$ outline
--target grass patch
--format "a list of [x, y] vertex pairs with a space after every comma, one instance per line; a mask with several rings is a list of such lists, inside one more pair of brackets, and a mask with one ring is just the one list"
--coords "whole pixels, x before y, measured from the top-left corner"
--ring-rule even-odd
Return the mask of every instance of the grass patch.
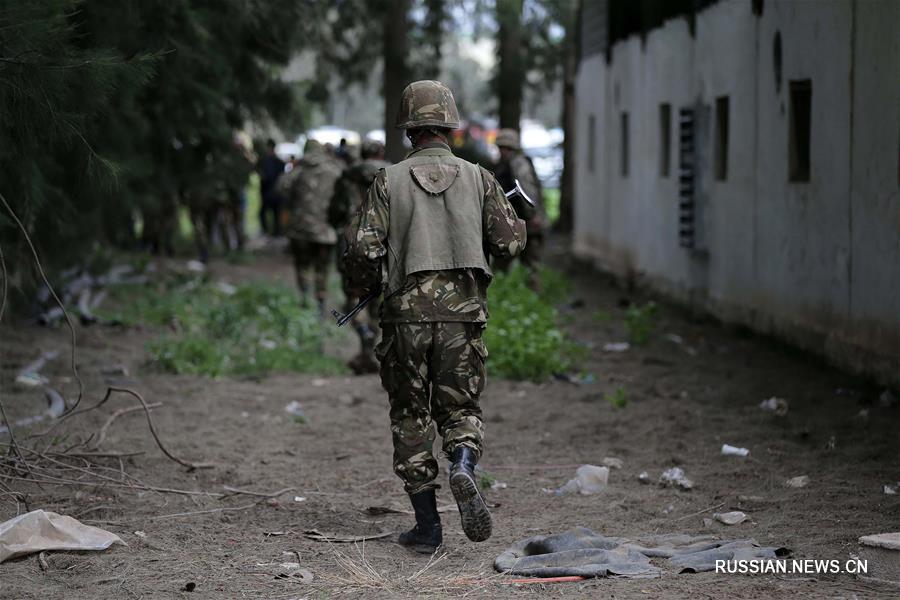
[[543, 189], [543, 200], [545, 212], [549, 223], [551, 225], [555, 224], [558, 220], [560, 215], [560, 190], [556, 188]]
[[322, 349], [325, 338], [339, 334], [315, 309], [301, 307], [293, 289], [283, 285], [257, 282], [226, 291], [206, 282], [194, 280], [181, 285], [152, 287], [128, 290], [122, 301], [120, 313], [109, 315], [127, 325], [146, 324], [167, 326], [175, 332], [168, 333], [147, 345], [151, 360], [164, 371], [181, 374], [258, 376], [273, 371], [287, 371], [328, 374], [343, 373], [346, 369], [337, 358], [326, 356]]
[[541, 381], [556, 373], [570, 372], [576, 370], [586, 351], [569, 340], [558, 325], [558, 315], [555, 305], [567, 296], [570, 286], [568, 281], [561, 273], [545, 268], [541, 273], [542, 293], [536, 293], [527, 286], [527, 271], [518, 265], [506, 273], [498, 273], [490, 288], [489, 295], [490, 320], [484, 336], [490, 355], [488, 365], [492, 374], [512, 379]]
[[617, 387], [613, 393], [606, 395], [606, 400], [610, 402], [611, 405], [617, 408], [625, 408], [627, 404], [627, 397], [625, 389], [622, 387]]

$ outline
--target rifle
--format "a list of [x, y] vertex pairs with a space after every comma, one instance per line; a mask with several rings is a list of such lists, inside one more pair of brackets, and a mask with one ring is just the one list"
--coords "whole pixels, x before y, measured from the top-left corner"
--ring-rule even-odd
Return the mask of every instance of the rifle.
[[[380, 296], [384, 288], [378, 288], [365, 296], [349, 311], [345, 315], [334, 309], [331, 310], [331, 314], [336, 320], [337, 327], [341, 327], [350, 321], [371, 302]], [[399, 288], [385, 295], [384, 300], [385, 302], [409, 286], [400, 286]]]

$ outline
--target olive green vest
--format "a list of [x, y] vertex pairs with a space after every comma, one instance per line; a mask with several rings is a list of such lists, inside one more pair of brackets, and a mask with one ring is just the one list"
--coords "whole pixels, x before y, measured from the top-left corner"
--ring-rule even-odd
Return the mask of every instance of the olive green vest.
[[404, 161], [386, 168], [386, 181], [390, 210], [388, 237], [387, 275], [388, 293], [398, 290], [410, 275], [418, 272], [473, 268], [491, 274], [483, 247], [483, 224], [484, 184], [479, 167], [454, 156], [448, 149], [439, 147], [415, 151]]

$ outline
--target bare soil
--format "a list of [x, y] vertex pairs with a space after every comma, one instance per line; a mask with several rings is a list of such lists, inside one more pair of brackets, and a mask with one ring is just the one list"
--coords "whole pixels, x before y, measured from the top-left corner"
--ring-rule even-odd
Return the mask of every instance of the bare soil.
[[[253, 598], [523, 596], [535, 597], [690, 598], [837, 598], [898, 597], [899, 589], [844, 575], [743, 576], [708, 573], [640, 580], [606, 579], [554, 584], [511, 584], [492, 570], [493, 558], [516, 540], [581, 525], [609, 535], [635, 537], [649, 533], [713, 534], [791, 548], [795, 557], [845, 560], [855, 553], [860, 535], [900, 530], [900, 496], [883, 494], [882, 485], [900, 480], [899, 407], [882, 408], [878, 401], [880, 389], [775, 343], [663, 306], [660, 325], [649, 344], [621, 353], [602, 352], [603, 343], [624, 340], [623, 303], [647, 298], [627, 293], [602, 276], [569, 265], [576, 289], [563, 313], [573, 337], [593, 347], [585, 369], [595, 381], [577, 384], [556, 380], [540, 384], [491, 379], [483, 399], [487, 437], [483, 468], [508, 487], [486, 492], [495, 520], [495, 536], [480, 545], [466, 541], [454, 512], [445, 513], [445, 551], [432, 560], [397, 547], [393, 536], [358, 544], [330, 544], [305, 538], [308, 529], [341, 536], [398, 532], [412, 525], [411, 515], [364, 513], [368, 506], [408, 508], [400, 481], [392, 474], [386, 397], [376, 376], [321, 377], [280, 373], [261, 380], [175, 376], [153, 371], [143, 348], [158, 330], [79, 327], [78, 366], [88, 386], [87, 402], [100, 398], [107, 385], [100, 369], [120, 363], [129, 367], [131, 384], [150, 402], [165, 403], [153, 413], [164, 442], [182, 457], [216, 463], [216, 468], [191, 472], [165, 458], [151, 440], [141, 412], [123, 416], [112, 425], [103, 447], [109, 451], [145, 453], [125, 460], [124, 469], [149, 485], [221, 493], [224, 486], [264, 492], [295, 488], [271, 501], [241, 494], [224, 499], [91, 486], [29, 487], [29, 509], [50, 509], [115, 532], [128, 544], [97, 553], [47, 553], [47, 571], [33, 555], [0, 565], [0, 598]], [[64, 355], [44, 369], [53, 382], [73, 389], [65, 359], [68, 332], [18, 323], [0, 327], [0, 371], [3, 399], [12, 420], [41, 410], [41, 393], [13, 385], [16, 371], [44, 350], [60, 347]], [[541, 490], [565, 484], [580, 464], [600, 464], [604, 456], [621, 458], [625, 467], [611, 472], [608, 489], [598, 495], [557, 497]], [[250, 266], [213, 262], [212, 273], [233, 283], [259, 278], [294, 279], [287, 256], [261, 253]], [[68, 440], [97, 430], [114, 410], [134, 403], [122, 395], [102, 409], [70, 421]], [[680, 465], [696, 485], [690, 492], [641, 483], [637, 475], [645, 470], [654, 482], [665, 467]], [[743, 509], [751, 519], [733, 527], [702, 521], [716, 511]], [[759, 402], [772, 396], [787, 398], [791, 408], [784, 418], [759, 409]], [[314, 579], [279, 578], [279, 563], [299, 561]], [[0, 522], [26, 509], [0, 495]], [[283, 408], [294, 399], [303, 405], [308, 422], [296, 423]], [[723, 443], [751, 449], [747, 458], [720, 455]], [[605, 396], [622, 386], [628, 405], [615, 408]], [[786, 488], [785, 479], [806, 474], [812, 481], [802, 489]], [[440, 491], [440, 504], [453, 504], [446, 485]], [[605, 322], [594, 317], [599, 308], [613, 316]], [[664, 337], [670, 332], [683, 338], [680, 345]]]

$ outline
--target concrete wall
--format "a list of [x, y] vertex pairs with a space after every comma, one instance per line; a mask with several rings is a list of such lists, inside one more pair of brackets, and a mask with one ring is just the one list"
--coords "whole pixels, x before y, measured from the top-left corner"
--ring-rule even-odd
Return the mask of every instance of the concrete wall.
[[[816, 2], [765, 2], [762, 15], [753, 15], [750, 0], [725, 0], [698, 14], [693, 36], [685, 19], [672, 20], [642, 40], [636, 35], [613, 46], [610, 62], [601, 54], [582, 61], [577, 82], [576, 218], [574, 252], [621, 276], [636, 278], [675, 298], [703, 308], [728, 321], [743, 323], [823, 354], [844, 366], [900, 384], [900, 156], [900, 2], [889, 0], [820, 0]], [[716, 97], [729, 98], [729, 130], [727, 178], [716, 180], [710, 163], [702, 167], [702, 185], [707, 197], [700, 216], [704, 240], [702, 252], [683, 248], [678, 244], [678, 110], [683, 107], [709, 107], [709, 135], [699, 141], [713, 157]], [[811, 169], [809, 182], [789, 182], [790, 80], [812, 81]], [[671, 176], [660, 176], [659, 104], [672, 104]], [[630, 166], [628, 177], [621, 173], [621, 112], [629, 112]], [[777, 81], [773, 46], [777, 34], [782, 39], [781, 81]], [[595, 115], [595, 165], [588, 165], [591, 115]]]

